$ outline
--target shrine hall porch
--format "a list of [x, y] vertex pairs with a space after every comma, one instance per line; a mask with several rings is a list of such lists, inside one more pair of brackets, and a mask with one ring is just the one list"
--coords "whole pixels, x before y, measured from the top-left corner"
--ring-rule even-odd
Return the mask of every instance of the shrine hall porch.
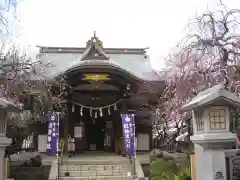
[[[106, 117], [104, 127], [94, 128], [95, 130], [98, 129], [98, 131], [104, 129], [105, 135], [105, 140], [102, 139], [100, 148], [93, 145], [97, 139], [92, 139], [97, 136], [96, 132], [94, 136], [90, 137], [93, 130], [94, 129], [90, 128], [92, 124], [89, 126], [88, 122], [92, 122], [92, 119], [87, 119], [79, 122], [69, 120], [61, 119], [60, 122], [60, 139], [64, 139], [65, 143], [64, 148], [64, 154], [67, 155], [68, 151], [67, 142], [68, 138], [68, 134], [71, 133], [75, 140], [75, 144], [76, 154], [80, 154], [79, 155], [94, 151], [100, 152], [107, 152], [115, 154], [119, 154], [119, 149], [122, 150], [120, 154], [124, 154], [124, 142], [122, 130], [122, 126], [120, 117], [116, 118], [114, 117], [107, 119]], [[149, 153], [151, 146], [151, 127], [144, 123], [139, 123], [137, 118], [136, 121], [136, 152], [144, 152]], [[45, 153], [47, 145], [47, 137], [48, 123], [42, 123], [44, 124], [39, 124], [38, 128], [40, 132], [37, 139], [37, 151], [41, 153]], [[99, 122], [100, 119], [97, 119], [96, 122]], [[73, 132], [77, 130], [79, 132]]]
[[[99, 116], [96, 118], [90, 116], [88, 111], [85, 111], [82, 117], [79, 112], [81, 110], [75, 107], [75, 111], [71, 113], [71, 108], [69, 108], [68, 115], [67, 119], [60, 119], [60, 126], [59, 130], [60, 138], [65, 140], [64, 147], [64, 153], [67, 154], [68, 152], [68, 142], [67, 144], [69, 134], [74, 137], [75, 143], [75, 148], [76, 154], [95, 151], [100, 152], [120, 154], [125, 154], [124, 140], [122, 123], [120, 110], [114, 110], [111, 114], [105, 113], [103, 117]], [[137, 116], [135, 119], [135, 131], [136, 151], [141, 152], [149, 152], [151, 148], [151, 135], [152, 131], [151, 126], [149, 126], [147, 122], [140, 122]]]

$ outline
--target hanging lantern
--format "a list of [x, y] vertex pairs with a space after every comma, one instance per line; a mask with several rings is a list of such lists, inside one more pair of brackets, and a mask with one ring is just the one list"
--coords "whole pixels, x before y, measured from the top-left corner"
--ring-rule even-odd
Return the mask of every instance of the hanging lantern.
[[103, 113], [101, 108], [99, 110], [101, 118], [103, 115]]
[[108, 108], [108, 114], [111, 115], [110, 106]]
[[72, 112], [75, 112], [75, 107], [76, 106], [72, 105]]
[[83, 116], [83, 106], [81, 106], [80, 113], [81, 116]]
[[98, 117], [97, 110], [95, 113], [95, 118], [97, 118]]

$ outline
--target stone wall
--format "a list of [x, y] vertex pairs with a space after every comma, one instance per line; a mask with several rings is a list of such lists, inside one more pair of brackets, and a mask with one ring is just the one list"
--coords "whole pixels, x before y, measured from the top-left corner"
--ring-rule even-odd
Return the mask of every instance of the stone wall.
[[51, 166], [33, 167], [22, 167], [14, 165], [10, 165], [9, 170], [9, 179], [14, 178], [14, 180], [48, 180], [49, 175]]

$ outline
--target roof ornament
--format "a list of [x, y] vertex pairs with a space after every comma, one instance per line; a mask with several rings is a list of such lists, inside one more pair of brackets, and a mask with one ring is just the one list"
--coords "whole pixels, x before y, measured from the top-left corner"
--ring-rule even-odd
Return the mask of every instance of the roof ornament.
[[96, 31], [94, 30], [93, 42], [95, 43], [97, 39], [96, 35]]
[[102, 42], [100, 41], [96, 35], [96, 31], [95, 30], [92, 38], [91, 36], [91, 39], [87, 41], [86, 46], [87, 48], [92, 45], [95, 45], [96, 44], [102, 48], [103, 48]]
[[96, 38], [96, 31], [94, 29], [94, 36], [92, 37]]
[[100, 41], [96, 35], [96, 31], [95, 30], [92, 38], [91, 36], [91, 39], [86, 42], [86, 49], [81, 58], [81, 60], [89, 60], [94, 59], [109, 60], [109, 59], [108, 55], [104, 52], [103, 48], [102, 41]]

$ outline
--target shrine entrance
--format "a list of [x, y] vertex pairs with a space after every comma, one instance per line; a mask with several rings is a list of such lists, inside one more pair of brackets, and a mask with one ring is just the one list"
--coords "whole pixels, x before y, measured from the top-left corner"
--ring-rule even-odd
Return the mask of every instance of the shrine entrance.
[[93, 119], [89, 119], [85, 124], [86, 124], [86, 132], [87, 136], [86, 136], [88, 144], [88, 150], [91, 151], [104, 151], [104, 147], [105, 131], [105, 122], [103, 118], [91, 118]]
[[70, 133], [75, 139], [75, 143], [76, 153], [87, 151], [99, 151], [121, 153], [125, 153], [121, 118], [120, 114], [126, 112], [127, 106], [132, 93], [134, 94], [137, 89], [136, 85], [137, 81], [119, 70], [106, 67], [107, 68], [97, 69], [104, 72], [88, 72], [95, 70], [85, 68], [72, 72], [68, 72], [68, 84], [70, 84], [72, 88], [72, 92], [69, 97], [69, 101], [70, 101], [67, 114], [67, 121], [65, 121], [64, 129], [66, 142], [66, 138]]
[[[68, 109], [68, 120], [62, 123], [63, 130], [61, 130], [65, 132], [65, 142], [66, 140], [67, 134], [71, 134], [75, 139], [75, 143], [76, 153], [80, 153], [88, 151], [118, 152], [120, 147], [118, 147], [123, 145], [123, 136], [120, 112], [120, 109], [115, 111], [113, 107], [111, 112], [109, 115], [107, 109], [103, 110], [102, 116], [100, 115], [98, 110], [93, 110], [92, 115], [90, 115], [89, 109], [85, 108], [82, 114], [78, 113], [81, 111], [81, 106], [75, 105], [74, 112], [72, 112], [72, 108]], [[118, 107], [121, 108], [121, 104], [118, 104]]]

